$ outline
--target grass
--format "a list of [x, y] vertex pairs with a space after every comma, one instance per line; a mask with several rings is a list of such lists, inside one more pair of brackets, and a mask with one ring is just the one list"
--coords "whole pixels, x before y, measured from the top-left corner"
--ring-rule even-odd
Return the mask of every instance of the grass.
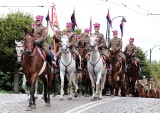
[[0, 94], [5, 93], [10, 94], [14, 92], [12, 91], [10, 91], [0, 90]]

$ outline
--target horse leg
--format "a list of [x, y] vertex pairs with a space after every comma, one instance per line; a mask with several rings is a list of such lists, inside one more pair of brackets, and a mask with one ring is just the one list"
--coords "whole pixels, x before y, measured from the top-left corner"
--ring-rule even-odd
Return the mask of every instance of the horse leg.
[[92, 92], [92, 96], [91, 101], [94, 101], [95, 99], [95, 89], [94, 78], [91, 73], [89, 73], [90, 81], [91, 79]]
[[29, 92], [30, 93], [27, 89], [26, 83], [27, 81], [25, 75], [23, 73], [23, 80], [22, 87], [27, 95], [29, 96]]
[[50, 107], [50, 94], [52, 86], [52, 83], [54, 75], [53, 73], [49, 73], [51, 74], [47, 74], [48, 80], [47, 88], [47, 92], [48, 98], [46, 104], [47, 107]]
[[75, 89], [74, 94], [75, 92], [74, 97], [78, 97], [78, 92], [77, 92], [79, 88], [78, 85], [78, 81], [79, 77], [76, 75], [77, 74], [73, 72], [72, 76], [70, 77], [72, 77], [71, 80], [73, 82]]
[[34, 95], [35, 91], [35, 86], [36, 78], [34, 77], [32, 78], [31, 79], [31, 85], [30, 94], [30, 98], [29, 105], [27, 110], [30, 111], [33, 109], [36, 109], [35, 99]]
[[64, 91], [64, 76], [65, 76], [61, 71], [60, 73], [61, 85], [60, 97], [60, 101], [64, 100], [63, 99]]
[[69, 94], [68, 95], [68, 100], [72, 100], [72, 92], [73, 94], [72, 89], [72, 75], [70, 74], [66, 76], [69, 76], [67, 77], [69, 82], [68, 85]]
[[38, 96], [37, 90], [38, 92], [38, 79], [36, 80], [35, 89], [35, 99], [39, 98], [38, 97], [37, 94]]
[[47, 84], [48, 86], [47, 82], [48, 84], [47, 80], [46, 75], [45, 76], [41, 76], [40, 78], [43, 82], [43, 97], [46, 104], [48, 99], [47, 98], [47, 86], [48, 88]]

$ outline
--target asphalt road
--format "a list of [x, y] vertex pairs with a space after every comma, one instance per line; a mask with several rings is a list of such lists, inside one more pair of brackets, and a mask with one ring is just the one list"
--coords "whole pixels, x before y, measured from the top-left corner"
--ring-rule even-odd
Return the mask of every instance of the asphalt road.
[[59, 101], [59, 96], [53, 97], [51, 97], [51, 105], [50, 107], [46, 107], [43, 99], [41, 99], [42, 95], [38, 95], [38, 99], [36, 101], [36, 109], [32, 109], [32, 111], [27, 111], [26, 112], [29, 101], [28, 100], [28, 96], [25, 94], [0, 94], [0, 113], [160, 113], [160, 99], [155, 98], [151, 98], [131, 97], [117, 97], [103, 96], [103, 99], [101, 100], [91, 101], [91, 97], [88, 97], [80, 96], [71, 100], [69, 100], [67, 99], [67, 95], [65, 96], [63, 101]]

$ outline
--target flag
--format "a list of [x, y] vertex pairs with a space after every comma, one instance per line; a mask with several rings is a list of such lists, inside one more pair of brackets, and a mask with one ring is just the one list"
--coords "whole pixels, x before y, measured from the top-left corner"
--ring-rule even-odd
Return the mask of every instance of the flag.
[[109, 8], [108, 11], [106, 18], [111, 27], [112, 27], [112, 22], [110, 17]]
[[49, 14], [49, 8], [48, 11], [46, 18], [45, 18], [47, 22], [47, 27], [48, 29], [50, 19]]
[[90, 16], [90, 24], [89, 28], [90, 32], [90, 36], [92, 33], [92, 18]]
[[77, 27], [77, 25], [75, 17], [75, 8], [71, 16], [72, 28], [73, 32], [75, 28], [76, 25]]
[[122, 21], [120, 25], [121, 35], [122, 38], [123, 36], [123, 32], [124, 22]]
[[60, 29], [58, 20], [55, 7], [53, 7], [53, 26], [57, 28], [58, 29]]
[[57, 27], [55, 28], [60, 29], [58, 20], [56, 12], [56, 8], [53, 6], [55, 6], [53, 2], [51, 8], [51, 19], [49, 16], [50, 26], [51, 28], [54, 32], [54, 27]]

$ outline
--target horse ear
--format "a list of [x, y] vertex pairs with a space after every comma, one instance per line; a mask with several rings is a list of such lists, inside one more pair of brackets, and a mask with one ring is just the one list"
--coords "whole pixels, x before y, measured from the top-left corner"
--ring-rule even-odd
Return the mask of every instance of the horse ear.
[[17, 44], [18, 43], [15, 39], [15, 44]]
[[28, 32], [28, 29], [26, 27], [24, 30], [25, 34], [29, 33]]
[[24, 44], [24, 40], [22, 40], [20, 41], [22, 45]]

